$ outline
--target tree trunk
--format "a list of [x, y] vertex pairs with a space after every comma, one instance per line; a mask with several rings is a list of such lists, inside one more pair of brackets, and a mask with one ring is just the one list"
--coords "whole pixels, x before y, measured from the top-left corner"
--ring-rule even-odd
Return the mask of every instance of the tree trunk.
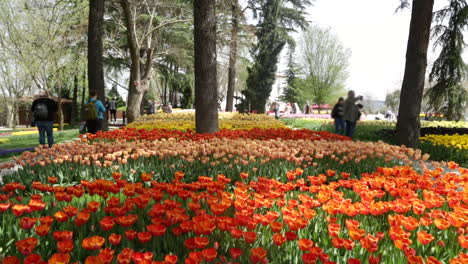
[[226, 97], [226, 111], [231, 112], [233, 111], [234, 92], [236, 84], [236, 70], [238, 46], [239, 17], [238, 0], [233, 0], [232, 7], [231, 5], [232, 11], [232, 24], [230, 46], [229, 71], [228, 72], [228, 85]]
[[[127, 32], [127, 38], [131, 59], [130, 80], [127, 104], [127, 122], [130, 123], [136, 120], [140, 115], [140, 110], [144, 93], [149, 89], [149, 77], [151, 74], [153, 53], [153, 49], [151, 47], [151, 39], [150, 35], [147, 40], [148, 47], [143, 51], [141, 51], [138, 45], [136, 36], [134, 16], [133, 15], [128, 0], [122, 0], [120, 1], [123, 11], [125, 24]], [[143, 55], [146, 55], [145, 65], [141, 65], [140, 60]]]
[[58, 88], [58, 97], [57, 102], [58, 110], [57, 108], [58, 121], [58, 125], [59, 125], [58, 129], [59, 131], [63, 131], [64, 125], [64, 121], [62, 101], [61, 90], [62, 90], [61, 83]]
[[397, 125], [396, 138], [397, 143], [403, 145], [410, 147], [417, 147], [420, 135], [420, 114], [424, 88], [427, 63], [427, 52], [429, 44], [430, 33], [434, 0], [413, 0], [412, 12], [406, 58], [405, 72], [400, 97], [400, 102]]
[[80, 112], [80, 121], [82, 121], [81, 119], [81, 115], [84, 108], [84, 106], [86, 102], [86, 90], [87, 92], [86, 85], [86, 78], [87, 74], [85, 69], [83, 73], [82, 93]]
[[[104, 74], [103, 67], [103, 36], [104, 6], [105, 0], [90, 0], [89, 15], [88, 38], [88, 74], [89, 90], [97, 91], [98, 99], [104, 102], [105, 96]], [[104, 131], [108, 130], [107, 118], [104, 118], [102, 126]]]
[[78, 76], [75, 75], [74, 78], [73, 97], [72, 109], [71, 113], [70, 122], [71, 125], [75, 125], [76, 123], [78, 112], [78, 101], [77, 103], [78, 97], [78, 88], [79, 84], [78, 80]]
[[103, 56], [103, 42], [102, 40], [103, 34], [104, 0], [90, 0], [89, 20], [88, 35], [88, 72], [89, 90], [92, 91], [92, 90], [96, 91], [100, 100], [104, 100], [105, 93], [104, 89]]
[[219, 130], [218, 121], [217, 71], [216, 36], [216, 24], [215, 1], [209, 0], [199, 0], [194, 2], [194, 35], [195, 75], [195, 98], [196, 120], [196, 132], [201, 133], [212, 133]]

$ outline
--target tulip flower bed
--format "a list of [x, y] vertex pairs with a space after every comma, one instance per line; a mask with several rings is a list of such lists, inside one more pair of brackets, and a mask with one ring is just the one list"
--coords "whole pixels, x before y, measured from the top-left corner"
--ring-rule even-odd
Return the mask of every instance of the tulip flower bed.
[[[129, 128], [153, 130], [151, 129], [186, 130], [195, 130], [195, 113], [190, 112], [188, 113], [156, 114], [147, 116], [143, 116], [139, 118], [134, 122], [126, 126]], [[221, 129], [241, 129], [264, 128], [266, 129], [271, 128], [284, 128], [285, 124], [282, 122], [277, 120], [270, 116], [263, 114], [251, 114], [229, 113], [219, 113], [219, 125]]]
[[83, 140], [57, 145], [52, 148], [39, 148], [34, 152], [25, 152], [15, 161], [24, 167], [14, 174], [3, 178], [3, 183], [19, 182], [29, 187], [34, 180], [44, 181], [51, 175], [58, 176], [60, 184], [78, 183], [82, 180], [91, 180], [101, 178], [118, 168], [123, 173], [155, 171], [160, 180], [170, 180], [165, 177], [182, 168], [194, 181], [198, 175], [215, 175], [220, 172], [236, 181], [240, 172], [255, 173], [259, 175], [268, 174], [282, 175], [289, 169], [300, 167], [312, 174], [323, 173], [330, 168], [348, 171], [356, 175], [374, 170], [379, 166], [388, 166], [400, 164], [412, 164], [414, 160], [427, 160], [428, 156], [422, 156], [419, 151], [378, 142], [354, 142], [345, 137], [325, 132], [320, 132], [284, 129], [223, 131], [208, 135], [200, 135], [189, 132], [168, 133], [167, 131], [128, 130], [124, 129], [99, 134]]
[[459, 163], [466, 168], [468, 165], [468, 134], [459, 135], [457, 134], [452, 135], [426, 135], [420, 138], [421, 142], [420, 148], [425, 152], [431, 154], [432, 159], [438, 160], [447, 159], [448, 156], [450, 159]]
[[77, 141], [55, 145], [51, 148], [38, 148], [15, 159], [16, 164], [21, 166], [17, 172], [4, 176], [0, 196], [0, 259], [5, 263], [245, 263], [439, 263], [459, 264], [468, 262], [468, 199], [465, 188], [468, 177], [468, 170], [452, 162], [426, 167], [428, 156], [415, 149], [390, 145], [382, 142], [359, 142], [324, 131], [276, 129], [228, 130], [202, 136], [191, 131], [155, 130], [125, 128], [84, 137]]
[[[177, 171], [170, 182], [157, 181], [153, 173], [140, 173], [138, 182], [130, 183], [127, 176], [114, 171], [112, 180], [83, 181], [77, 185], [65, 187], [56, 184], [57, 178], [50, 177], [48, 182], [33, 182], [31, 193], [24, 193], [26, 186], [13, 182], [2, 187], [0, 214], [2, 222], [0, 237], [0, 251], [4, 256], [3, 263], [38, 263], [42, 260], [52, 263], [67, 263], [77, 261], [88, 263], [164, 263], [407, 263], [467, 263], [468, 227], [467, 197], [463, 187], [468, 179], [468, 171], [464, 169], [447, 173], [437, 169], [419, 174], [409, 167], [379, 168], [374, 172], [362, 174], [361, 179], [351, 178], [349, 173], [328, 170], [326, 174], [308, 175], [300, 168], [286, 172], [287, 182], [264, 177], [254, 177], [242, 172], [236, 182], [219, 173], [216, 177], [199, 176], [196, 181], [185, 182], [186, 174]], [[451, 164], [452, 169], [456, 169], [456, 164]]]

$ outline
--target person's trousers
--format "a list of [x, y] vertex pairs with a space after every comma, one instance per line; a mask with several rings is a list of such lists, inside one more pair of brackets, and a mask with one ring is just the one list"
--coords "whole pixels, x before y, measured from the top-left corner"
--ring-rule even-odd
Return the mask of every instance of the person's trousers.
[[87, 134], [88, 133], [95, 134], [99, 131], [102, 130], [102, 119], [98, 119], [96, 120], [90, 120], [86, 121]]
[[356, 124], [356, 122], [351, 122], [353, 121], [346, 120], [346, 131], [345, 135], [352, 138], [353, 136]]
[[337, 118], [335, 118], [335, 133], [338, 134], [343, 135], [345, 132], [345, 122], [343, 118], [341, 117]]
[[53, 130], [53, 121], [35, 121], [35, 125], [36, 125], [39, 131], [39, 142], [41, 145], [45, 145], [45, 137], [47, 133], [47, 140], [49, 147], [52, 147], [53, 143], [54, 145]]
[[116, 114], [117, 110], [113, 109], [111, 109], [110, 112], [111, 115], [110, 116], [111, 121], [114, 120], [112, 121], [116, 121]]

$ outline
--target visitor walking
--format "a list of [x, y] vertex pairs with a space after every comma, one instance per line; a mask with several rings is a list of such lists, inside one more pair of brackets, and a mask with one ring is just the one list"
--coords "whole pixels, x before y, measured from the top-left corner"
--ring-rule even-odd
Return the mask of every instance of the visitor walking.
[[110, 113], [110, 107], [108, 98], [106, 97], [104, 102], [104, 106], [106, 110], [106, 120], [109, 121]]
[[277, 119], [277, 121], [280, 117], [280, 107], [278, 103], [275, 103], [274, 106], [273, 110], [274, 110], [275, 115], [275, 119]]
[[117, 109], [116, 111], [117, 102], [115, 97], [113, 97], [109, 102], [110, 117], [111, 121], [115, 122], [117, 121], [116, 118], [116, 113]]
[[54, 114], [58, 111], [58, 107], [56, 102], [48, 97], [47, 94], [42, 94], [38, 99], [34, 100], [31, 109], [33, 119], [31, 124], [37, 126], [39, 133], [39, 141], [40, 145], [45, 145], [45, 134], [47, 134], [47, 138], [48, 146], [51, 148], [54, 142], [53, 134]]
[[352, 138], [354, 133], [358, 112], [359, 112], [357, 108], [356, 103], [358, 100], [362, 100], [364, 98], [361, 96], [355, 97], [355, 92], [351, 90], [351, 91], [348, 92], [348, 96], [344, 103], [344, 119], [346, 123], [346, 129], [345, 135]]
[[[83, 118], [86, 122], [87, 132], [90, 133], [95, 134], [102, 129], [102, 123], [104, 118], [104, 114], [106, 110], [102, 102], [103, 101], [98, 100], [96, 91], [90, 91], [90, 99], [84, 107]], [[108, 102], [111, 103], [112, 101]]]
[[335, 105], [332, 110], [331, 116], [334, 120], [335, 126], [335, 133], [338, 134], [344, 135], [345, 131], [345, 120], [343, 119], [344, 113], [344, 98], [340, 97]]
[[155, 113], [155, 101], [153, 100], [148, 100], [148, 114], [150, 115]]

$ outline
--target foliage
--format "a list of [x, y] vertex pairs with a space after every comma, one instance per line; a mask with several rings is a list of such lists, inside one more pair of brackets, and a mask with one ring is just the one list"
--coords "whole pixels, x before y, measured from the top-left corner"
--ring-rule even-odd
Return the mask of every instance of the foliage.
[[341, 96], [344, 90], [344, 86], [348, 75], [347, 68], [349, 64], [350, 50], [345, 48], [339, 40], [330, 31], [330, 29], [325, 29], [318, 26], [310, 26], [303, 34], [299, 43], [298, 63], [299, 73], [303, 78], [303, 84], [297, 87], [298, 97], [303, 101], [307, 101], [319, 104], [328, 103], [336, 101], [337, 97]]
[[397, 113], [398, 111], [399, 106], [400, 102], [400, 95], [401, 91], [400, 90], [396, 90], [396, 91], [386, 95], [385, 104], [385, 106], [389, 108], [393, 113]]
[[283, 93], [280, 97], [281, 100], [285, 102], [289, 102], [291, 103], [296, 102], [300, 102], [300, 99], [298, 98], [298, 94], [295, 87], [297, 76], [296, 72], [298, 71], [297, 66], [298, 68], [297, 63], [295, 63], [294, 57], [295, 45], [290, 44], [289, 46], [288, 53], [288, 62], [287, 69], [285, 73], [286, 77], [286, 86]]
[[249, 5], [254, 11], [254, 15], [259, 18], [259, 22], [256, 33], [257, 39], [257, 43], [253, 50], [254, 64], [248, 69], [249, 75], [247, 82], [247, 89], [242, 92], [243, 96], [239, 110], [245, 112], [252, 111], [264, 113], [266, 104], [276, 78], [277, 64], [280, 54], [289, 37], [287, 33], [296, 27], [304, 28], [307, 23], [305, 19], [304, 9], [312, 2], [308, 0], [297, 0], [293, 1], [287, 0], [250, 0]]
[[[429, 104], [435, 112], [444, 114], [448, 120], [459, 120], [463, 119], [468, 101], [468, 92], [462, 83], [466, 78], [466, 65], [462, 57], [465, 45], [463, 31], [468, 27], [468, 6], [465, 0], [451, 0], [448, 6], [438, 11], [434, 14], [435, 20], [438, 24], [433, 28], [433, 38], [435, 38], [435, 47], [440, 46], [442, 49], [439, 56], [434, 63], [429, 78], [430, 82], [434, 82], [434, 85], [427, 90], [425, 95], [429, 100]], [[448, 25], [443, 24], [448, 19]]]

